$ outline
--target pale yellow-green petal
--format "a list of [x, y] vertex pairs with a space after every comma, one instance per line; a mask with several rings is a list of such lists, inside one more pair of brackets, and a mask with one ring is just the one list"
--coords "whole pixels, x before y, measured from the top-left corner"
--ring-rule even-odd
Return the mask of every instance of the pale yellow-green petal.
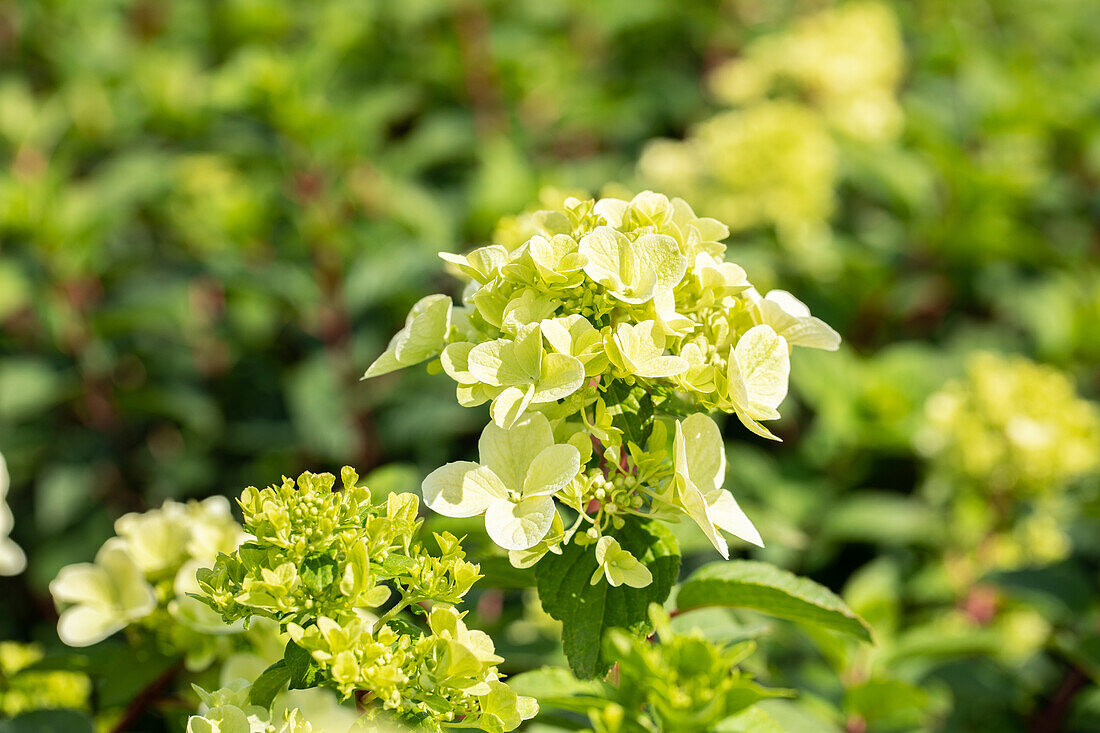
[[64, 603], [87, 603], [101, 605], [113, 603], [113, 592], [109, 576], [103, 569], [91, 563], [80, 563], [63, 567], [56, 578], [50, 584], [50, 591], [55, 600]]
[[566, 444], [557, 444], [543, 449], [534, 458], [527, 472], [522, 491], [523, 497], [551, 495], [560, 490], [576, 477], [580, 469], [580, 454], [574, 446]]
[[756, 546], [765, 547], [758, 531], [730, 492], [723, 489], [718, 489], [703, 495], [708, 507], [707, 515], [716, 527]]
[[476, 516], [482, 514], [493, 500], [506, 496], [507, 490], [491, 470], [469, 461], [460, 461], [446, 464], [430, 473], [422, 482], [422, 491], [425, 502], [430, 509], [442, 515], [456, 518]]
[[739, 339], [734, 351], [750, 407], [758, 405], [775, 410], [786, 396], [790, 369], [789, 352], [786, 341], [768, 325], [759, 325], [750, 329]]
[[614, 565], [609, 566], [608, 579], [609, 583], [614, 586], [626, 585], [635, 588], [643, 588], [649, 586], [653, 580], [651, 571], [627, 551], [623, 551], [617, 559]]
[[682, 421], [682, 431], [686, 446], [687, 469], [693, 483], [703, 491], [709, 491], [721, 487], [724, 482], [726, 469], [725, 447], [720, 430], [714, 420], [703, 413], [694, 413]]
[[363, 377], [365, 379], [383, 375], [403, 368], [408, 365], [400, 363], [397, 358], [392, 349], [388, 349], [370, 364]]
[[493, 399], [490, 408], [490, 414], [495, 424], [501, 428], [510, 428], [527, 410], [535, 394], [534, 385], [523, 387], [508, 387], [499, 392]]
[[614, 291], [620, 290], [624, 285], [621, 279], [622, 251], [629, 246], [629, 241], [623, 233], [610, 227], [600, 226], [582, 238], [579, 244], [579, 252], [588, 259], [583, 269], [588, 277]]
[[676, 241], [671, 237], [661, 234], [646, 234], [634, 240], [632, 250], [633, 256], [655, 275], [655, 289], [665, 290], [674, 288], [683, 278], [687, 269], [687, 260], [680, 251]]
[[396, 337], [391, 345], [398, 362], [410, 365], [424, 360], [436, 354], [442, 349], [449, 325], [452, 302], [449, 296], [437, 294], [424, 297], [415, 305], [410, 313], [405, 327]]
[[131, 620], [139, 618], [152, 612], [156, 606], [156, 600], [152, 588], [146, 580], [144, 575], [124, 548], [124, 544], [116, 540], [108, 540], [97, 553], [96, 564], [104, 569], [111, 582], [115, 601]]
[[522, 488], [531, 462], [543, 449], [554, 444], [551, 427], [546, 417], [538, 413], [527, 413], [507, 430], [491, 423], [484, 429], [479, 440], [480, 463], [489, 467], [509, 490], [519, 492]]
[[453, 379], [460, 384], [468, 384], [476, 381], [475, 377], [470, 373], [468, 360], [469, 354], [475, 344], [468, 342], [456, 342], [446, 346], [440, 356], [440, 362], [445, 372]]
[[58, 623], [58, 635], [62, 642], [71, 647], [85, 647], [99, 642], [124, 628], [128, 622], [114, 608], [86, 605], [77, 605], [63, 611], [60, 615]]
[[489, 505], [485, 515], [486, 529], [491, 539], [502, 548], [512, 551], [526, 550], [538, 544], [550, 530], [555, 512], [553, 498], [546, 496], [537, 496], [514, 503], [505, 499], [495, 501]]
[[575, 357], [557, 353], [552, 353], [544, 356], [542, 363], [542, 372], [535, 386], [534, 394], [531, 401], [535, 403], [541, 403], [552, 402], [570, 395], [583, 385], [585, 377], [585, 370], [583, 364]]
[[498, 339], [475, 345], [468, 353], [468, 370], [480, 382], [496, 387], [528, 384], [532, 378], [522, 370], [515, 357], [515, 347], [512, 341], [504, 339]]
[[729, 551], [727, 542], [714, 525], [707, 513], [707, 503], [701, 491], [690, 482], [686, 482], [677, 476], [681, 505], [690, 518], [699, 526], [712, 544], [725, 559], [729, 559]]

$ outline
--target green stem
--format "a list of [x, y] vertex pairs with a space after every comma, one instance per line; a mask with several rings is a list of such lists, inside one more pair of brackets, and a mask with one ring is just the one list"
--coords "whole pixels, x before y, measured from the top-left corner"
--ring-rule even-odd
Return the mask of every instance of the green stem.
[[411, 600], [403, 596], [401, 601], [379, 618], [372, 629], [372, 633], [377, 633], [387, 622], [391, 620], [411, 604]]

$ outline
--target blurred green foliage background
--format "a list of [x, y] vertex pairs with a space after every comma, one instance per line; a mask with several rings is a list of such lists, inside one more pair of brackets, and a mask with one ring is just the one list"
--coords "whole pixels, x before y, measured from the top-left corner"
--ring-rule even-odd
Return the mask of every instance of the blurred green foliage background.
[[[356, 464], [378, 486], [416, 490], [421, 477], [444, 461], [468, 457], [485, 416], [455, 405], [447, 383], [415, 369], [361, 385], [359, 377], [421, 294], [451, 288], [436, 254], [488, 242], [499, 220], [571, 192], [633, 192], [650, 186], [686, 196], [700, 215], [713, 215], [729, 189], [750, 197], [775, 186], [788, 207], [735, 224], [728, 254], [764, 286], [789, 288], [846, 338], [840, 354], [799, 353], [777, 449], [730, 424], [730, 485], [770, 543], [760, 555], [839, 590], [879, 628], [882, 641], [872, 660], [815, 654], [795, 642], [773, 651], [771, 679], [814, 690], [838, 707], [847, 730], [1043, 730], [1049, 715], [1067, 731], [1100, 727], [1100, 482], [1095, 439], [1084, 417], [1082, 462], [1044, 454], [1038, 491], [970, 469], [944, 442], [965, 448], [974, 434], [927, 400], [943, 389], [979, 394], [985, 367], [965, 369], [973, 351], [1003, 352], [1051, 365], [1053, 388], [1014, 359], [989, 402], [1000, 410], [1036, 390], [1053, 394], [1036, 408], [1054, 428], [1100, 390], [1100, 6], [1055, 0], [911, 0], [880, 4], [850, 32], [881, 40], [860, 63], [897, 66], [881, 91], [897, 109], [897, 129], [882, 135], [857, 134], [829, 114], [827, 91], [792, 72], [756, 102], [721, 80], [736, 61], [776, 57], [760, 39], [793, 38], [797, 50], [821, 33], [825, 57], [849, 47], [805, 20], [833, 4], [815, 0], [404, 0], [400, 3], [341, 0], [25, 0], [0, 3], [0, 338], [0, 448], [10, 467], [14, 538], [30, 557], [25, 575], [0, 580], [0, 637], [56, 644], [47, 585], [63, 565], [90, 559], [120, 514], [180, 498], [227, 494], [301, 472]], [[524, 619], [505, 614], [515, 648], [503, 656], [533, 665], [547, 658]], [[865, 676], [881, 667], [928, 697], [895, 700]], [[800, 140], [807, 124], [833, 152], [832, 164], [815, 168]], [[749, 113], [778, 99], [787, 106], [757, 119], [761, 136], [733, 146]], [[698, 171], [656, 156], [691, 147]], [[993, 415], [990, 440], [1005, 440], [1004, 419]]]

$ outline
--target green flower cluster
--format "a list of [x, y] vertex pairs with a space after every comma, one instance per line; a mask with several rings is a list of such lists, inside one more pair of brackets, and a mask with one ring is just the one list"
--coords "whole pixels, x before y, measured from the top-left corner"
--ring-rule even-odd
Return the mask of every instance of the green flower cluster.
[[964, 379], [951, 381], [929, 399], [925, 409], [927, 428], [920, 437], [920, 448], [940, 465], [941, 469], [956, 475], [966, 483], [977, 484], [992, 493], [1044, 494], [1057, 493], [1071, 480], [1089, 473], [1100, 467], [1100, 412], [1094, 404], [1077, 396], [1073, 383], [1059, 370], [1017, 357], [1006, 357], [984, 352], [971, 357]]
[[467, 562], [458, 540], [447, 533], [434, 536], [442, 554], [432, 556], [415, 538], [420, 528], [418, 496], [410, 494], [390, 494], [384, 503], [372, 504], [370, 490], [358, 485], [359, 475], [348, 467], [342, 471], [343, 490], [334, 491], [334, 475], [307, 473], [266, 489], [246, 488], [239, 500], [246, 529], [255, 537], [228, 555], [219, 556], [213, 568], [198, 570], [198, 584], [207, 603], [228, 623], [260, 616], [304, 626], [324, 617], [343, 623], [356, 618], [359, 611], [383, 605], [391, 595], [390, 583], [400, 592], [403, 606], [424, 602], [456, 604], [480, 577], [477, 566]]
[[988, 569], [1009, 569], [1064, 560], [1073, 548], [1067, 529], [1079, 510], [1066, 489], [1077, 479], [1093, 474], [1100, 466], [1100, 408], [1078, 396], [1070, 379], [1058, 369], [1018, 358], [981, 351], [970, 358], [964, 378], [950, 381], [925, 402], [925, 424], [916, 439], [918, 449], [932, 459], [933, 475], [928, 488], [947, 507], [960, 561], [949, 564], [957, 587], [967, 587], [975, 574]]
[[[419, 540], [418, 498], [410, 494], [392, 494], [376, 505], [353, 469], [342, 470], [342, 488], [334, 490], [334, 475], [309, 473], [265, 489], [247, 488], [240, 498], [245, 527], [254, 537], [229, 555], [220, 555], [213, 568], [197, 572], [202, 598], [227, 624], [259, 617], [277, 620], [291, 637], [284, 660], [267, 671], [272, 674], [303, 665], [309, 670], [309, 686], [328, 685], [379, 715], [389, 715], [432, 731], [451, 723], [493, 731], [511, 731], [538, 711], [534, 699], [518, 697], [501, 679], [492, 640], [482, 632], [469, 630], [454, 607], [480, 577], [478, 566], [467, 562], [459, 540], [447, 533], [433, 535], [439, 552], [430, 554]], [[428, 633], [398, 615], [406, 609], [426, 614]], [[399, 597], [380, 618], [370, 611], [387, 602], [395, 590]]]
[[618, 663], [619, 683], [614, 692], [611, 704], [589, 714], [594, 733], [643, 733], [656, 730], [684, 733], [707, 733], [762, 699], [790, 695], [786, 690], [764, 688], [737, 667], [756, 649], [752, 641], [729, 645], [712, 642], [696, 630], [682, 635], [673, 632], [666, 612], [655, 604], [650, 607], [650, 616], [658, 634], [656, 640], [639, 639], [619, 629], [610, 630], [605, 641], [608, 657]]
[[233, 638], [241, 628], [224, 626], [220, 617], [190, 595], [198, 591], [195, 578], [197, 569], [212, 565], [219, 553], [233, 551], [246, 535], [231, 515], [229, 502], [223, 497], [214, 497], [201, 501], [180, 502], [166, 501], [160, 509], [123, 515], [115, 523], [116, 536], [109, 539], [98, 552], [94, 563], [82, 563], [64, 567], [49, 587], [60, 612], [57, 631], [64, 644], [80, 647], [92, 645], [134, 623], [156, 636], [168, 652], [185, 654], [189, 668], [200, 669], [238, 650], [243, 641]]
[[709, 80], [715, 97], [732, 108], [696, 126], [684, 141], [658, 140], [649, 143], [638, 165], [643, 179], [694, 201], [705, 210], [717, 214], [738, 231], [764, 225], [774, 226], [787, 244], [816, 242], [835, 205], [835, 190], [840, 171], [840, 141], [877, 145], [896, 139], [903, 125], [903, 114], [896, 96], [904, 65], [901, 36], [892, 9], [878, 2], [849, 2], [803, 18], [784, 31], [762, 36], [749, 43], [735, 58], [718, 67]]
[[[775, 290], [761, 297], [740, 266], [723, 258], [729, 229], [717, 220], [698, 217], [684, 201], [647, 191], [629, 200], [567, 198], [562, 208], [537, 212], [514, 231], [533, 231], [527, 240], [479, 247], [466, 256], [441, 255], [466, 282], [460, 307], [444, 295], [429, 295], [414, 306], [404, 327], [365, 374], [369, 378], [432, 358], [457, 384], [457, 399], [466, 407], [490, 402], [492, 419], [479, 440], [480, 460], [449, 463], [423, 481], [424, 500], [435, 512], [454, 517], [484, 516], [489, 537], [509, 552], [513, 565], [527, 567], [571, 540], [596, 544], [604, 576], [614, 585], [646, 586], [649, 576], [622, 547], [599, 541], [633, 514], [674, 520], [685, 514], [697, 522], [724, 557], [729, 551], [721, 529], [760, 545], [760, 536], [729, 493], [723, 490], [725, 455], [719, 427], [704, 412], [715, 410], [734, 414], [755, 434], [776, 439], [761, 422], [776, 419], [788, 388], [789, 352], [794, 345], [836, 350], [840, 337], [789, 293]], [[568, 531], [557, 511], [559, 502], [577, 515]]]
[[42, 649], [36, 645], [6, 641], [0, 643], [0, 717], [13, 717], [25, 712], [37, 710], [66, 708], [71, 709], [87, 709], [91, 690], [91, 683], [86, 674], [74, 671], [50, 670], [36, 670], [31, 667], [45, 657]]
[[341, 625], [326, 617], [319, 618], [316, 624], [306, 629], [291, 623], [287, 628], [295, 643], [308, 651], [343, 694], [350, 696], [358, 690], [369, 690], [369, 700], [377, 702], [386, 711], [396, 711], [403, 719], [433, 731], [454, 722], [488, 731], [510, 731], [537, 713], [538, 707], [533, 698], [519, 696], [501, 680], [496, 665], [505, 660], [496, 655], [492, 639], [483, 632], [468, 629], [456, 609], [437, 606], [428, 613], [429, 634], [400, 633], [389, 625], [376, 625], [373, 634], [367, 621], [352, 619]]

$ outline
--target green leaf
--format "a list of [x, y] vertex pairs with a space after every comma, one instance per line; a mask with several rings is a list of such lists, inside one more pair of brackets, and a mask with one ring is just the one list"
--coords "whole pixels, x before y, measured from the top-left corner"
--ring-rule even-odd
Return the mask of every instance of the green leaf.
[[881, 491], [866, 491], [846, 495], [824, 518], [821, 530], [826, 537], [835, 542], [864, 542], [897, 547], [914, 545], [933, 546], [942, 542], [944, 533], [942, 518], [924, 501], [912, 497], [893, 494]]
[[8, 357], [0, 363], [0, 419], [17, 420], [33, 415], [48, 408], [59, 398], [63, 386], [61, 376], [47, 361], [29, 357]]
[[988, 574], [981, 580], [998, 586], [1014, 599], [1035, 607], [1047, 620], [1070, 619], [1077, 618], [1086, 612], [1094, 598], [1095, 586], [1084, 569], [1071, 560], [1046, 566], [1022, 568], [1014, 570], [996, 571]]
[[0, 733], [93, 733], [92, 721], [85, 714], [71, 710], [40, 710], [22, 714], [10, 720], [0, 721]]
[[479, 584], [483, 586], [504, 589], [522, 589], [532, 587], [534, 583], [534, 574], [528, 569], [521, 569], [513, 567], [507, 558], [496, 556], [475, 558], [483, 577]]
[[614, 690], [606, 683], [596, 680], [579, 680], [567, 670], [559, 667], [545, 667], [540, 669], [525, 672], [508, 678], [508, 683], [517, 694], [534, 697], [540, 702], [540, 710], [553, 709], [584, 713], [593, 708], [601, 708], [609, 703]]
[[818, 626], [847, 634], [868, 642], [873, 642], [872, 628], [835, 594], [823, 586], [766, 563], [742, 560], [707, 564], [691, 575], [683, 585], [677, 597], [678, 606], [681, 611], [708, 606], [723, 606], [748, 608], [777, 617]]
[[313, 658], [309, 651], [297, 645], [293, 641], [289, 641], [285, 649], [283, 661], [286, 665], [288, 675], [289, 689], [308, 689], [319, 686], [320, 666]]
[[607, 413], [612, 416], [612, 425], [623, 433], [624, 442], [633, 442], [638, 445], [645, 445], [652, 431], [654, 407], [650, 392], [638, 385], [630, 386], [620, 380], [613, 380], [606, 389]]
[[289, 683], [291, 676], [291, 672], [284, 658], [268, 667], [252, 685], [249, 694], [249, 703], [269, 709], [274, 698]]
[[561, 555], [549, 554], [536, 565], [536, 582], [543, 610], [563, 623], [563, 647], [573, 672], [583, 680], [605, 673], [610, 666], [600, 657], [601, 641], [605, 630], [611, 627], [625, 628], [638, 637], [653, 632], [647, 611], [650, 603], [663, 603], [679, 573], [680, 558], [678, 546], [672, 533], [662, 524], [629, 517], [622, 529], [613, 533], [624, 549], [629, 551], [649, 568], [653, 576], [652, 584], [640, 590], [624, 586], [615, 588], [602, 581], [592, 586], [589, 581], [598, 566], [592, 547], [581, 547], [574, 543], [567, 544]]
[[312, 558], [305, 561], [302, 566], [300, 572], [302, 583], [316, 596], [322, 596], [335, 580], [334, 567], [332, 561], [325, 558]]
[[901, 723], [906, 726], [917, 726], [928, 710], [931, 702], [928, 692], [902, 681], [885, 679], [872, 679], [849, 688], [845, 694], [844, 706], [847, 712], [862, 717], [869, 727], [874, 728], [887, 721], [897, 724]]
[[383, 573], [389, 576], [400, 576], [411, 572], [417, 568], [416, 561], [404, 555], [399, 555], [395, 553], [391, 553], [386, 557], [381, 566]]
[[179, 658], [164, 655], [152, 639], [145, 639], [135, 646], [128, 644], [108, 642], [84, 649], [83, 655], [87, 658], [87, 666], [83, 669], [95, 682], [97, 700], [104, 708], [126, 706], [140, 691], [179, 664]]
[[719, 723], [716, 729], [716, 733], [786, 733], [785, 729], [760, 707], [753, 706]]

